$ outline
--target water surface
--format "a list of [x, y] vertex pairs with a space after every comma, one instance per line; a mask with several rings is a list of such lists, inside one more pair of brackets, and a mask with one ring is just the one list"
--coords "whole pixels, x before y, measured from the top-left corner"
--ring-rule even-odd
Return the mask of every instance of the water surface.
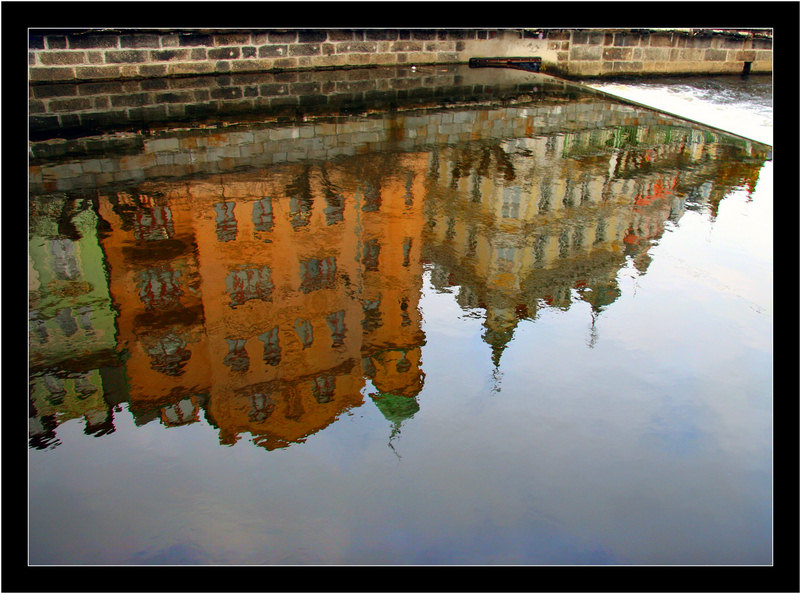
[[568, 85], [550, 85], [544, 75], [508, 73], [528, 85], [511, 100], [484, 100], [362, 114], [174, 129], [136, 136], [136, 152], [121, 135], [105, 137], [107, 152], [32, 161], [29, 230], [29, 556], [31, 564], [482, 564], [770, 564], [772, 555], [772, 172], [769, 147]]

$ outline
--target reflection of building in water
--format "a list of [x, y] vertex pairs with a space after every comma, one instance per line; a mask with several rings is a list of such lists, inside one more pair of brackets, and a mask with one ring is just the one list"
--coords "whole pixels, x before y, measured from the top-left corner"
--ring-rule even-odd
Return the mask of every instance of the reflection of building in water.
[[359, 165], [361, 184], [356, 194], [363, 230], [360, 247], [362, 268], [363, 341], [361, 347], [362, 372], [377, 391], [369, 395], [387, 419], [398, 429], [401, 421], [411, 417], [418, 408], [415, 398], [423, 388], [424, 376], [421, 367], [421, 348], [425, 340], [421, 327], [419, 304], [422, 274], [421, 253], [422, 212], [424, 196], [424, 176], [427, 154], [410, 155], [403, 161], [405, 166], [400, 174], [389, 177], [387, 171], [397, 171], [396, 156], [389, 153], [356, 160], [351, 165]]
[[58, 424], [74, 418], [82, 418], [85, 423], [85, 432], [97, 436], [113, 431], [112, 403], [104, 397], [105, 387], [119, 362], [115, 354], [116, 337], [115, 316], [105, 275], [106, 265], [97, 235], [102, 225], [91, 200], [54, 196], [47, 199], [31, 201], [29, 245], [29, 303], [30, 437], [32, 447], [46, 448], [55, 444], [55, 429]]
[[457, 298], [462, 307], [486, 309], [484, 340], [491, 345], [496, 366], [520, 319], [534, 319], [540, 306], [568, 308], [576, 298], [591, 304], [594, 316], [620, 295], [616, 277], [628, 257], [640, 274], [647, 270], [651, 241], [663, 235], [666, 221], [677, 222], [696, 188], [708, 184], [715, 196], [723, 196], [739, 185], [753, 186], [763, 158], [755, 162], [735, 146], [718, 144], [715, 136], [686, 128], [633, 126], [508, 140], [498, 144], [478, 143], [442, 148], [431, 155], [428, 168], [424, 259], [433, 263], [432, 280], [435, 286], [460, 285]]
[[29, 265], [29, 319], [30, 363], [33, 370], [60, 365], [67, 367], [78, 358], [90, 356], [108, 356], [115, 348], [115, 313], [112, 307], [105, 272], [104, 255], [98, 242], [98, 217], [90, 199], [53, 198], [31, 202], [31, 224], [28, 255]]
[[[111, 265], [111, 289], [120, 309], [120, 344], [129, 351], [130, 408], [139, 423], [157, 418], [169, 426], [197, 420], [199, 407], [205, 407], [207, 419], [219, 428], [221, 442], [233, 444], [243, 432], [252, 434], [255, 443], [270, 449], [302, 440], [333, 422], [345, 411], [362, 404], [366, 376], [378, 391], [370, 396], [394, 419], [402, 405], [387, 406], [387, 398], [413, 399], [422, 388], [421, 349], [423, 342], [418, 307], [421, 284], [420, 243], [424, 156], [395, 154], [377, 158], [353, 157], [332, 165], [286, 165], [252, 173], [232, 174], [214, 182], [198, 179], [179, 184], [159, 183], [139, 185], [139, 195], [114, 194], [101, 209], [115, 233], [104, 242]], [[141, 224], [168, 221], [159, 231], [143, 232]]]
[[211, 381], [209, 369], [195, 237], [192, 204], [186, 200], [168, 200], [158, 195], [117, 192], [100, 200], [100, 214], [114, 230], [102, 241], [110, 266], [110, 289], [119, 310], [119, 348], [127, 354], [126, 368], [130, 383], [130, 409], [138, 425], [158, 417], [166, 425], [183, 424], [185, 418], [196, 417], [185, 410], [188, 401], [198, 408], [208, 393]]
[[[80, 410], [77, 380], [98, 365], [44, 379], [45, 361], [67, 362], [75, 351], [124, 353], [128, 384], [122, 389], [138, 424], [155, 419], [171, 427], [206, 419], [219, 428], [221, 442], [234, 443], [245, 432], [268, 450], [305, 439], [369, 397], [396, 429], [419, 408], [415, 398], [422, 388], [420, 299], [422, 255], [433, 264], [433, 285], [460, 285], [457, 299], [463, 308], [485, 308], [485, 335], [497, 364], [520, 319], [535, 319], [539, 307], [570, 307], [576, 298], [591, 304], [594, 316], [618, 297], [617, 274], [628, 259], [642, 274], [647, 270], [649, 245], [688, 208], [714, 211], [720, 199], [738, 184], [753, 189], [763, 157], [753, 145], [678, 126], [677, 121], [591, 97], [575, 101], [542, 96], [528, 105], [506, 105], [495, 109], [454, 108], [283, 128], [254, 128], [253, 132], [178, 133], [150, 157], [192, 161], [183, 177], [99, 190], [96, 211], [76, 204], [65, 219], [55, 201], [35, 200], [37, 225], [31, 243], [31, 357], [43, 371], [32, 391], [37, 406], [68, 405]], [[80, 242], [97, 234], [74, 230], [105, 225], [102, 242], [108, 263], [110, 295], [119, 311], [117, 344], [108, 292], [100, 248]], [[52, 417], [34, 411], [32, 425], [43, 443], [52, 437]], [[86, 260], [94, 249], [102, 283], [88, 278]], [[54, 379], [64, 379], [62, 404], [52, 404]], [[175, 144], [198, 153], [168, 153]], [[110, 402], [106, 379], [100, 366], [105, 402]], [[139, 161], [119, 158], [120, 167]]]

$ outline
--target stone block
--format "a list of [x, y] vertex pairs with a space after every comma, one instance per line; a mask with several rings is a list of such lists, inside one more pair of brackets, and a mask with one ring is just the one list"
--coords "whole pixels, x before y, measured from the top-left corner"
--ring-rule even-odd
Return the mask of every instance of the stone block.
[[708, 49], [705, 51], [704, 60], [707, 61], [723, 61], [727, 60], [727, 56], [728, 52], [726, 50]]
[[168, 49], [166, 50], [150, 51], [150, 58], [154, 61], [160, 61], [183, 60], [189, 59], [190, 54], [192, 50], [188, 49]]
[[365, 39], [369, 41], [393, 41], [398, 39], [398, 31], [391, 29], [373, 29], [365, 31]]
[[54, 115], [32, 115], [29, 119], [29, 126], [32, 130], [52, 128], [58, 125], [58, 117]]
[[328, 37], [327, 31], [323, 30], [299, 30], [298, 33], [298, 42], [303, 43], [318, 43], [322, 42], [327, 41]]
[[402, 52], [423, 51], [423, 43], [419, 41], [397, 41], [391, 44], [391, 51], [396, 52]]
[[33, 97], [39, 99], [44, 98], [77, 96], [78, 92], [78, 85], [72, 84], [60, 84], [56, 85], [39, 85], [32, 87]]
[[756, 62], [771, 63], [773, 58], [771, 50], [756, 50], [756, 56], [754, 61]]
[[213, 48], [214, 44], [213, 36], [208, 34], [186, 33], [181, 33], [179, 36], [179, 46], [183, 47], [212, 46]]
[[83, 96], [87, 95], [110, 94], [123, 92], [123, 87], [121, 82], [113, 82], [85, 83], [77, 85], [78, 93]]
[[236, 47], [227, 47], [223, 48], [211, 49], [207, 50], [207, 59], [212, 60], [225, 60], [236, 59], [240, 57], [240, 48]]
[[341, 41], [349, 41], [354, 39], [354, 35], [352, 30], [343, 29], [339, 30], [337, 28], [332, 30], [328, 30], [327, 35], [328, 40], [332, 42]]
[[29, 70], [29, 77], [30, 81], [50, 81], [69, 80], [73, 79], [75, 73], [73, 68], [45, 67], [31, 67]]
[[280, 59], [276, 59], [273, 64], [275, 68], [294, 68], [297, 64], [297, 60], [294, 58], [284, 58]]
[[160, 35], [160, 43], [162, 48], [170, 48], [179, 47], [180, 43], [179, 39], [179, 35], [175, 34], [169, 34], [165, 35]]
[[614, 36], [614, 46], [629, 47], [634, 46], [638, 46], [640, 41], [639, 35], [635, 33], [616, 33]]
[[603, 31], [573, 31], [571, 41], [573, 45], [578, 44], [583, 45], [590, 44], [603, 44], [605, 35]]
[[379, 53], [370, 55], [370, 64], [381, 65], [389, 65], [397, 63], [397, 54], [383, 53]]
[[61, 35], [55, 36], [47, 36], [46, 41], [48, 49], [67, 49], [67, 41], [66, 37]]
[[756, 57], [756, 52], [753, 50], [747, 50], [745, 51], [738, 51], [733, 54], [735, 60], [744, 61], [755, 61]]
[[158, 106], [140, 107], [128, 109], [128, 118], [132, 121], [143, 121], [162, 120], [166, 118], [167, 110], [165, 105], [156, 105]]
[[744, 46], [745, 41], [745, 37], [724, 36], [720, 36], [716, 38], [715, 37], [716, 47], [722, 49], [727, 49], [742, 50]]
[[172, 63], [168, 65], [168, 75], [200, 74], [209, 73], [214, 72], [214, 65], [207, 62], [180, 62], [178, 63]]
[[665, 33], [654, 33], [650, 35], [649, 45], [650, 47], [669, 48], [673, 46], [673, 39], [672, 35]]
[[207, 60], [207, 52], [206, 48], [199, 47], [191, 49], [189, 59], [194, 60]]
[[268, 39], [270, 43], [294, 43], [297, 39], [297, 33], [293, 31], [270, 31], [268, 34]]
[[689, 49], [706, 49], [711, 48], [712, 44], [712, 38], [709, 34], [709, 36], [694, 36], [686, 38], [685, 47]]
[[260, 58], [269, 57], [286, 57], [288, 50], [288, 45], [265, 45], [258, 48], [258, 55]]
[[347, 55], [347, 65], [370, 65], [371, 54], [363, 54], [356, 53]]
[[88, 49], [115, 48], [119, 47], [119, 35], [89, 34], [72, 34], [67, 36], [67, 44], [70, 49]]
[[139, 72], [137, 65], [120, 65], [121, 77], [137, 77]]
[[570, 50], [570, 59], [574, 61], [594, 60], [598, 60], [602, 59], [603, 46], [577, 46], [573, 44]]
[[235, 61], [231, 62], [231, 72], [256, 72], [265, 71], [271, 69], [273, 65], [273, 61], [269, 59], [250, 59], [242, 61]]
[[110, 50], [105, 52], [105, 61], [109, 64], [136, 63], [140, 63], [148, 61], [149, 56], [149, 52], [145, 50], [130, 50], [114, 51]]
[[643, 62], [614, 62], [614, 72], [621, 72], [638, 73], [643, 71]]
[[[704, 60], [705, 53], [710, 50], [694, 49], [679, 49], [679, 60], [683, 61], [687, 61], [691, 62]], [[716, 51], [715, 49], [710, 51]]]
[[414, 40], [428, 41], [429, 40], [435, 40], [437, 36], [435, 30], [415, 30], [411, 32], [411, 39]]
[[160, 43], [159, 36], [152, 34], [133, 34], [131, 35], [121, 35], [119, 39], [120, 47], [123, 48], [160, 48]]
[[39, 59], [43, 65], [69, 65], [84, 64], [86, 61], [86, 56], [85, 52], [79, 51], [75, 52], [71, 51], [56, 51], [52, 52], [44, 51], [38, 54]]
[[138, 75], [145, 77], [157, 77], [166, 75], [167, 71], [167, 65], [147, 65], [145, 64], [138, 66], [137, 71]]
[[377, 51], [377, 43], [373, 42], [343, 42], [335, 44], [335, 49], [337, 53], [368, 53]]
[[253, 58], [257, 56], [257, 47], [247, 46], [241, 49], [243, 58]]
[[[45, 38], [43, 35], [29, 34], [28, 45], [28, 49], [34, 50], [41, 49], [45, 49]], [[56, 49], [62, 49], [64, 49], [60, 47]], [[66, 47], [64, 44], [64, 48]], [[50, 48], [55, 49], [57, 48]]]
[[633, 48], [617, 47], [604, 47], [602, 51], [602, 60], [627, 60], [632, 58]]
[[88, 98], [73, 98], [71, 99], [53, 99], [48, 102], [48, 111], [52, 112], [69, 111], [74, 111], [90, 109], [92, 108], [92, 101]]
[[452, 40], [468, 40], [476, 38], [475, 31], [470, 29], [451, 29], [447, 31], [447, 39]]
[[543, 32], [546, 39], [553, 40], [569, 41], [571, 36], [570, 31], [556, 30], [547, 30]]
[[670, 49], [666, 48], [659, 48], [649, 47], [647, 48], [643, 48], [643, 52], [642, 59], [646, 61], [665, 61], [669, 60], [670, 53]]
[[138, 93], [136, 94], [124, 94], [112, 96], [111, 99], [112, 106], [117, 107], [137, 107], [147, 105], [151, 103], [151, 101], [149, 93]]
[[321, 48], [320, 44], [300, 44], [296, 45], [289, 45], [289, 56], [308, 56], [319, 55], [321, 52]]
[[323, 68], [327, 68], [347, 65], [348, 61], [348, 54], [337, 54], [339, 55], [320, 56], [315, 58], [315, 64], [319, 67]]
[[192, 91], [175, 92], [156, 93], [154, 97], [155, 102], [160, 103], [187, 103], [192, 101], [194, 97]]
[[213, 34], [213, 42], [215, 46], [225, 46], [249, 44], [251, 40], [251, 33], [227, 33], [223, 34]]

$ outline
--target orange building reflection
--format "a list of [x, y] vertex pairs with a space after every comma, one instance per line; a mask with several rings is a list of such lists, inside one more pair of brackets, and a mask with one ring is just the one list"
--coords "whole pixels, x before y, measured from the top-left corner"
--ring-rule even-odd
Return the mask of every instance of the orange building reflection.
[[413, 398], [422, 388], [421, 349], [424, 340], [418, 308], [421, 284], [420, 250], [422, 178], [426, 157], [412, 154], [383, 158], [353, 157], [343, 166], [289, 164], [260, 171], [173, 183], [144, 183], [136, 196], [115, 194], [102, 201], [101, 214], [114, 230], [104, 243], [111, 270], [110, 290], [119, 308], [119, 348], [128, 348], [127, 372], [131, 379], [130, 408], [143, 419], [158, 416], [167, 426], [195, 421], [202, 406], [208, 421], [219, 429], [221, 443], [232, 444], [247, 432], [258, 445], [271, 449], [298, 442], [329, 425], [343, 413], [364, 403], [365, 377], [371, 380], [378, 398], [387, 394]]

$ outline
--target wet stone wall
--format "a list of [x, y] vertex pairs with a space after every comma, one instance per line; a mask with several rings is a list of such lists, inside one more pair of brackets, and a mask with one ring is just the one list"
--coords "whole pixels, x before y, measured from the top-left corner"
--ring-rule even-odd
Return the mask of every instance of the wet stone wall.
[[[571, 132], [590, 134], [599, 130], [641, 125], [660, 126], [678, 124], [674, 118], [608, 100], [574, 101], [564, 104], [552, 97], [553, 90], [542, 84], [530, 86], [527, 102], [500, 103], [481, 111], [467, 106], [378, 113], [358, 118], [309, 118], [302, 122], [278, 122], [210, 128], [166, 129], [160, 132], [109, 135], [71, 140], [55, 139], [31, 144], [30, 186], [33, 192], [67, 191], [113, 184], [123, 185], [164, 177], [201, 176], [232, 171], [244, 167], [256, 167], [287, 162], [325, 160], [377, 151], [418, 151], [439, 143], [449, 145], [503, 138], [515, 138]], [[537, 80], [546, 79], [544, 75], [525, 74]], [[560, 97], [568, 97], [568, 91], [563, 90]]]
[[[29, 126], [32, 140], [119, 129], [138, 129], [163, 123], [249, 116], [262, 119], [294, 119], [301, 115], [337, 114], [415, 108], [433, 103], [478, 102], [509, 98], [541, 88], [545, 81], [520, 78], [514, 82], [488, 86], [472, 71], [450, 66], [416, 68], [388, 67], [369, 69], [240, 74], [156, 79], [35, 85], [31, 89]], [[545, 84], [558, 86], [559, 81], [549, 80]]]

